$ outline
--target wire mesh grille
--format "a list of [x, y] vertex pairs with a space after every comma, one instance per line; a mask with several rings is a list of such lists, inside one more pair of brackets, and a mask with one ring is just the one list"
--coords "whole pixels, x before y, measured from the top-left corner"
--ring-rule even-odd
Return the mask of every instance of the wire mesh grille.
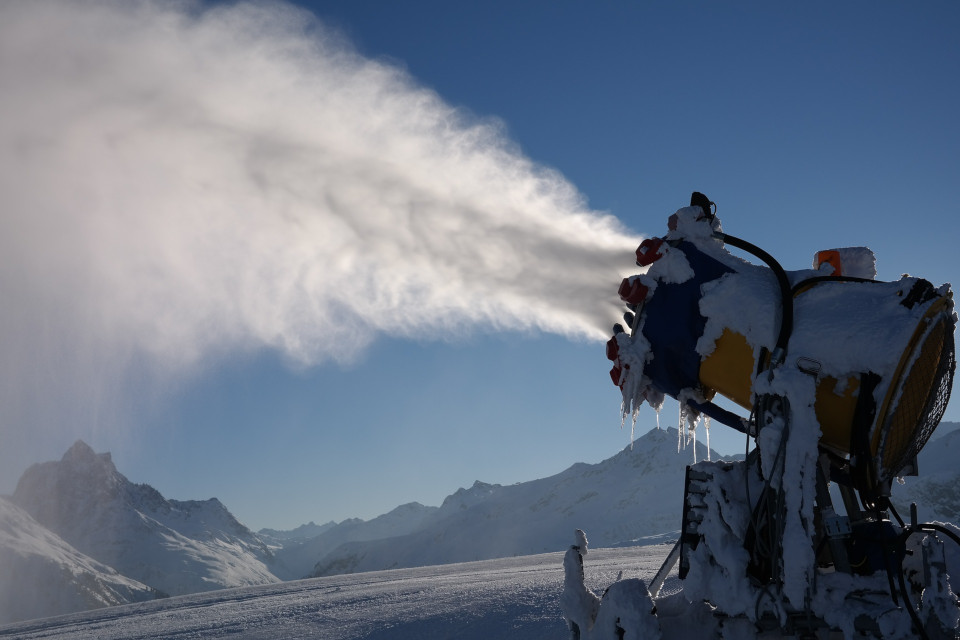
[[901, 377], [902, 387], [898, 403], [892, 410], [886, 422], [886, 430], [878, 456], [883, 464], [878, 474], [881, 481], [889, 480], [916, 456], [929, 439], [942, 418], [950, 396], [956, 365], [954, 335], [955, 323], [953, 313], [943, 313], [934, 319], [923, 339], [915, 348], [912, 366]]

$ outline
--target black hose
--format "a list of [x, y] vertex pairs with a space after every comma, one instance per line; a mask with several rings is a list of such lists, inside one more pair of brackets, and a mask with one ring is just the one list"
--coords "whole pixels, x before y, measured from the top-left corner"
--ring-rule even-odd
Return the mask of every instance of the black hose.
[[785, 354], [787, 345], [793, 328], [793, 298], [791, 294], [791, 286], [783, 268], [770, 254], [753, 244], [739, 238], [720, 232], [717, 236], [725, 243], [745, 251], [759, 258], [769, 266], [776, 276], [781, 294], [781, 302], [782, 316], [780, 328], [776, 344], [776, 352], [781, 359]]
[[960, 546], [960, 536], [941, 525], [934, 523], [924, 523], [917, 526], [919, 530], [932, 532], [934, 531], [945, 534]]
[[[952, 539], [960, 547], [960, 535], [937, 523], [920, 523], [915, 526], [906, 527], [902, 519], [892, 503], [887, 505], [889, 510], [900, 524], [902, 529], [915, 529], [923, 531], [934, 532], [940, 532]], [[910, 534], [914, 533], [911, 530]]]
[[799, 291], [808, 286], [822, 282], [838, 282], [859, 283], [886, 284], [886, 282], [877, 280], [850, 276], [831, 276], [817, 276], [805, 279], [794, 285], [791, 290], [791, 297], [797, 295]]
[[904, 602], [904, 606], [907, 610], [915, 626], [919, 637], [923, 640], [929, 640], [929, 637], [919, 616], [910, 600], [901, 561], [901, 565], [899, 573], [899, 584], [902, 597]]

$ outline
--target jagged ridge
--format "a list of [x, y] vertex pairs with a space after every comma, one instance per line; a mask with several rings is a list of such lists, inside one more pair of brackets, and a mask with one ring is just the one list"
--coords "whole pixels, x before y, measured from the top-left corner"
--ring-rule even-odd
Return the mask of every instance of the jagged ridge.
[[97, 454], [84, 442], [78, 440], [59, 461], [32, 465], [21, 477], [12, 499], [35, 519], [82, 552], [130, 577], [166, 593], [176, 595], [221, 588], [270, 583], [278, 580], [267, 567], [273, 558], [264, 542], [235, 519], [219, 500], [185, 501], [168, 500], [150, 485], [132, 483], [116, 470], [109, 453]]

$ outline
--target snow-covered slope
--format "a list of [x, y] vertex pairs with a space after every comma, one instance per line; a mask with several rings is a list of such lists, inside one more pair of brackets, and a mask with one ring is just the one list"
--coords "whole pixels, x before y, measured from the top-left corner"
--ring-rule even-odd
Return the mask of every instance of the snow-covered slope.
[[[303, 638], [334, 638], [338, 640], [419, 640], [449, 638], [461, 640], [521, 639], [526, 640], [555, 640], [569, 637], [558, 603], [562, 579], [562, 553], [463, 564], [323, 578], [194, 595], [0, 627], [0, 638], [27, 640], [179, 640], [190, 638], [248, 640]], [[588, 584], [598, 590], [610, 584], [621, 569], [626, 576], [650, 577], [658, 568], [668, 548], [662, 546], [590, 551], [586, 568]], [[686, 633], [663, 638], [669, 640], [696, 637]]]
[[186, 501], [167, 500], [149, 485], [132, 483], [115, 469], [109, 453], [98, 454], [79, 440], [59, 461], [32, 465], [21, 477], [12, 500], [44, 525], [82, 552], [112, 567], [121, 573], [168, 594], [175, 595], [222, 588], [271, 583], [277, 580], [268, 567], [272, 557], [264, 542], [235, 519], [218, 500]]
[[310, 539], [288, 539], [283, 541], [283, 546], [274, 550], [276, 561], [273, 566], [274, 573], [283, 579], [296, 579], [305, 577], [311, 574], [318, 560], [345, 543], [372, 541], [407, 534], [421, 529], [438, 508], [425, 506], [415, 502], [399, 506], [387, 513], [368, 521], [357, 519], [346, 520], [324, 531]]
[[921, 521], [939, 521], [960, 524], [960, 423], [943, 422], [939, 425], [934, 435], [918, 456], [919, 477], [905, 477], [903, 486], [894, 482], [891, 499], [903, 518], [908, 517], [911, 502], [918, 504], [918, 515]]
[[40, 617], [50, 616], [127, 603], [155, 599], [158, 594], [149, 587], [119, 574], [111, 568], [81, 553], [38, 523], [27, 513], [0, 495], [0, 624]]
[[[406, 535], [365, 542], [350, 541], [318, 561], [313, 575], [320, 575], [478, 560], [563, 550], [569, 545], [570, 532], [579, 527], [588, 529], [593, 546], [607, 547], [679, 529], [685, 467], [693, 461], [692, 445], [678, 452], [678, 432], [674, 429], [653, 429], [612, 458], [597, 464], [578, 463], [556, 476], [508, 486], [479, 483], [450, 495], [419, 529]], [[697, 460], [708, 457], [705, 445], [697, 443]]]

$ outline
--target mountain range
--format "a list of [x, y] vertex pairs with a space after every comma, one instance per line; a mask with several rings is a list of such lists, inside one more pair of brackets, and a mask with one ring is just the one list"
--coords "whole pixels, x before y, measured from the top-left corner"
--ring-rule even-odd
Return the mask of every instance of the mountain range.
[[[563, 550], [571, 544], [576, 528], [587, 529], [593, 546], [606, 547], [633, 542], [648, 537], [679, 530], [685, 466], [694, 461], [693, 444], [678, 451], [678, 434], [675, 429], [652, 430], [616, 455], [598, 464], [578, 463], [555, 476], [507, 486], [478, 482], [447, 497], [439, 508], [416, 508], [421, 526], [402, 535], [368, 540], [355, 540], [342, 544], [318, 561], [310, 575], [315, 576], [516, 556]], [[707, 448], [698, 442], [696, 459], [707, 459]], [[720, 457], [712, 451], [712, 459]]]
[[[551, 477], [506, 486], [478, 481], [449, 495], [438, 508], [410, 502], [369, 521], [354, 519], [318, 525], [312, 522], [289, 531], [265, 529], [255, 533], [236, 520], [219, 500], [181, 501], [167, 499], [149, 485], [132, 483], [115, 468], [109, 453], [96, 453], [80, 440], [58, 461], [33, 465], [22, 476], [14, 494], [0, 501], [0, 575], [12, 577], [0, 583], [0, 623], [160, 597], [339, 573], [440, 564], [563, 550], [572, 543], [574, 528], [585, 528], [594, 547], [642, 544], [677, 537], [685, 467], [694, 461], [693, 445], [680, 449], [676, 429], [652, 429], [613, 457], [597, 464], [579, 463]], [[952, 454], [960, 450], [960, 424], [945, 423], [920, 455], [921, 478], [907, 478], [904, 485], [894, 487], [894, 501], [902, 513], [912, 500], [921, 504], [921, 518], [960, 522], [960, 474]], [[706, 446], [696, 443], [696, 460], [708, 457]]]

